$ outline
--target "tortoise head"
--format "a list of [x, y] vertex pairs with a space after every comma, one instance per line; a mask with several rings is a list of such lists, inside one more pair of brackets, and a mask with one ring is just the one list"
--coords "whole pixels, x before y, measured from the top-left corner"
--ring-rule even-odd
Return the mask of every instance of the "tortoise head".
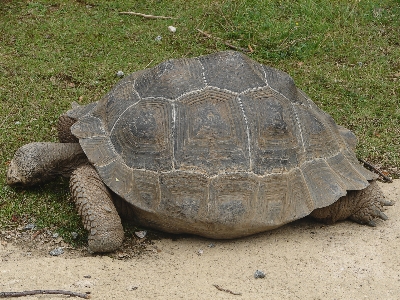
[[69, 177], [73, 171], [80, 165], [88, 163], [87, 158], [79, 144], [80, 143], [62, 143], [40, 142], [34, 142], [23, 146], [17, 150], [9, 166], [7, 173], [7, 184], [13, 186], [28, 186], [51, 180], [60, 175]]
[[47, 155], [36, 150], [35, 143], [31, 143], [23, 146], [17, 150], [14, 156], [9, 165], [7, 172], [7, 184], [11, 186], [28, 186], [33, 185], [41, 181], [41, 177], [38, 171], [38, 161], [39, 155]]
[[14, 158], [10, 163], [7, 172], [7, 184], [11, 186], [16, 185], [17, 185], [22, 182], [21, 181], [19, 173], [19, 169], [14, 160]]

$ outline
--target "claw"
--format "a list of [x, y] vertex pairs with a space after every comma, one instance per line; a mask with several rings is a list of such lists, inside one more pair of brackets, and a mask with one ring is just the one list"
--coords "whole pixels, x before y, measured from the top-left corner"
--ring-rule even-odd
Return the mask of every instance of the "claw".
[[368, 222], [365, 224], [372, 227], [376, 227], [376, 223], [372, 220]]
[[380, 199], [382, 200], [379, 200], [382, 205], [385, 206], [392, 206], [395, 204], [392, 202], [384, 199]]
[[388, 217], [382, 212], [380, 212], [378, 216], [382, 219], [386, 221], [387, 219], [388, 221]]

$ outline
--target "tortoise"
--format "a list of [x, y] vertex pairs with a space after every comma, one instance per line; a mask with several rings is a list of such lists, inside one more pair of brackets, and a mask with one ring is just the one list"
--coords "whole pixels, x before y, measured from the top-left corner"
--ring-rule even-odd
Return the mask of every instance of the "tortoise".
[[224, 51], [204, 56], [169, 60], [154, 67], [136, 72], [120, 80], [112, 90], [99, 101], [83, 106], [73, 104], [73, 108], [60, 117], [58, 127], [59, 143], [30, 143], [17, 150], [7, 172], [7, 184], [12, 185], [31, 185], [50, 180], [59, 175], [70, 176], [70, 189], [85, 228], [89, 231], [88, 249], [93, 252], [110, 252], [120, 247], [124, 237], [121, 216], [138, 224], [170, 233], [188, 233], [216, 239], [238, 238], [273, 229], [308, 215], [327, 223], [348, 219], [375, 227], [375, 218], [387, 219], [382, 207], [388, 204], [376, 182], [377, 175], [364, 168], [358, 161], [354, 152], [357, 139], [351, 131], [335, 123], [332, 117], [317, 107], [305, 93], [297, 88], [293, 80], [287, 73], [258, 63], [238, 51]]

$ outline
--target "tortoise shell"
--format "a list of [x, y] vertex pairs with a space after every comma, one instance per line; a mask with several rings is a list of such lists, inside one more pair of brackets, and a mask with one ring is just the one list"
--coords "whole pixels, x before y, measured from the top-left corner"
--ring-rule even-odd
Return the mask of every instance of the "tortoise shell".
[[78, 120], [70, 130], [77, 137], [90, 162], [94, 165], [106, 185], [114, 192], [134, 207], [136, 222], [173, 233], [187, 232], [215, 238], [233, 238], [268, 230], [305, 216], [315, 209], [331, 205], [348, 191], [364, 189], [375, 176], [359, 164], [353, 151], [354, 135], [334, 122], [331, 116], [319, 109], [307, 95], [295, 86], [292, 78], [286, 73], [263, 65], [238, 52], [228, 51], [195, 58], [169, 60], [153, 68], [136, 72], [123, 79], [99, 102], [71, 110], [67, 113]]

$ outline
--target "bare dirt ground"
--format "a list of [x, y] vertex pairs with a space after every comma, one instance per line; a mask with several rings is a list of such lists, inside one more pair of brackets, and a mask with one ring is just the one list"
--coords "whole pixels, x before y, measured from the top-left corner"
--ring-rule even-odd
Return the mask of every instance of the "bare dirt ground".
[[[273, 231], [241, 239], [228, 241], [212, 240], [195, 237], [163, 238], [159, 240], [147, 241], [143, 239], [129, 240], [121, 251], [108, 255], [90, 255], [83, 249], [72, 249], [61, 240], [50, 236], [51, 232], [3, 233], [0, 238], [0, 292], [46, 289], [59, 289], [91, 294], [91, 299], [400, 299], [400, 209], [399, 203], [387, 209], [388, 221], [377, 221], [377, 228], [362, 226], [349, 222], [342, 222], [329, 227], [307, 219], [300, 220]], [[389, 200], [397, 203], [400, 198], [400, 179], [390, 184], [380, 184]], [[56, 295], [28, 296], [24, 299], [66, 299], [70, 296]], [[64, 255], [52, 256], [47, 252], [56, 246], [64, 247]], [[265, 278], [254, 278], [255, 270], [264, 271]]]

